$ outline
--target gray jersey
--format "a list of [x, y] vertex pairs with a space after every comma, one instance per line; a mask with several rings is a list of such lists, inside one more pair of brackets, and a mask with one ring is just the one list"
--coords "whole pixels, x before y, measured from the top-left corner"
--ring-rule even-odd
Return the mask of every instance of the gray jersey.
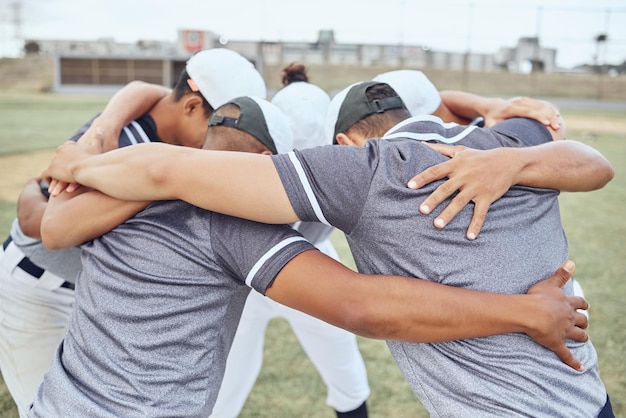
[[[292, 204], [300, 219], [327, 223], [344, 231], [359, 271], [417, 277], [448, 285], [491, 292], [517, 294], [526, 292], [530, 286], [549, 276], [567, 259], [568, 251], [566, 238], [560, 222], [557, 191], [514, 187], [492, 205], [480, 235], [475, 241], [467, 241], [465, 234], [473, 213], [473, 205], [467, 207], [442, 231], [433, 227], [433, 221], [445, 204], [428, 216], [419, 213], [419, 205], [442, 182], [436, 182], [418, 190], [407, 189], [406, 184], [416, 173], [447, 159], [420, 142], [405, 137], [463, 144], [476, 148], [492, 148], [496, 146], [521, 146], [527, 137], [533, 144], [551, 140], [547, 130], [538, 123], [522, 119], [510, 120], [491, 129], [444, 124], [432, 117], [411, 120], [387, 134], [393, 139], [370, 140], [366, 147], [332, 146], [299, 151], [273, 157]], [[568, 341], [567, 345], [587, 369], [577, 372], [561, 362], [555, 354], [532, 341], [527, 335], [518, 333], [440, 343], [424, 344], [389, 341], [390, 350], [415, 393], [434, 417], [506, 417], [519, 416], [544, 417], [596, 417], [606, 400], [606, 392], [599, 376], [596, 353], [593, 344]], [[564, 291], [571, 295], [572, 287], [569, 282]]]
[[[16, 218], [11, 227], [10, 234], [16, 246], [37, 266], [59, 276], [69, 282], [74, 283], [76, 275], [80, 269], [80, 247], [75, 247], [59, 250], [48, 250], [40, 240], [28, 236], [24, 234]], [[123, 147], [139, 143], [152, 142], [161, 142], [157, 135], [156, 125], [152, 117], [148, 113], [144, 115], [123, 128], [118, 140], [118, 146]], [[69, 140], [77, 141], [87, 130], [98, 115], [96, 115], [79, 129]]]
[[41, 240], [30, 237], [24, 234], [19, 224], [18, 219], [14, 219], [11, 229], [10, 235], [14, 242], [26, 256], [36, 265], [64, 279], [69, 282], [74, 283], [76, 275], [80, 269], [80, 251], [79, 247], [71, 247], [66, 249], [56, 250], [50, 250], [45, 247]]
[[228, 353], [250, 286], [263, 294], [283, 266], [300, 252], [314, 248], [290, 227], [262, 224], [208, 212], [179, 201], [156, 202], [109, 233], [83, 246], [82, 269], [78, 279], [76, 303], [67, 334], [39, 391], [29, 417], [69, 416], [74, 417], [206, 417], [210, 415], [222, 378]]

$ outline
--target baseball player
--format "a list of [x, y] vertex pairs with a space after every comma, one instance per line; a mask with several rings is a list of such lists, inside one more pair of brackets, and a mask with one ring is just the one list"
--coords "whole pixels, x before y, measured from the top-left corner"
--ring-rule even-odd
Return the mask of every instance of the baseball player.
[[[365, 366], [354, 334], [296, 310], [282, 305], [255, 292], [250, 292], [228, 357], [226, 369], [217, 400], [212, 414], [213, 418], [234, 418], [238, 416], [261, 370], [263, 358], [264, 336], [269, 320], [282, 317], [287, 320], [307, 355], [320, 374], [327, 388], [327, 404], [334, 409], [338, 417], [348, 416], [354, 418], [367, 416], [366, 401], [370, 393]], [[312, 147], [324, 144], [324, 123], [330, 98], [327, 93], [317, 86], [309, 83], [305, 67], [301, 65], [290, 65], [284, 69], [283, 88], [274, 95], [271, 102], [279, 108], [288, 117], [293, 133], [293, 147], [299, 149]], [[325, 254], [338, 259], [337, 252], [329, 239], [334, 228], [318, 223], [297, 223], [294, 227]]]
[[[50, 365], [57, 346], [65, 333], [74, 302], [75, 278], [81, 266], [79, 247], [73, 247], [52, 251], [43, 246], [39, 233], [41, 217], [47, 205], [47, 186], [36, 179], [28, 181], [18, 201], [18, 219], [14, 220], [9, 236], [3, 243], [0, 258], [0, 336], [0, 371], [17, 406], [20, 417], [24, 417], [44, 374]], [[119, 147], [154, 141], [199, 148], [203, 143], [209, 117], [215, 107], [234, 97], [245, 94], [264, 95], [266, 91], [263, 79], [249, 61], [235, 52], [225, 49], [203, 50], [189, 60], [175, 88], [164, 96], [161, 88], [155, 91], [131, 85], [125, 95], [115, 97], [107, 108], [113, 110], [86, 123], [70, 140], [79, 140], [88, 130], [98, 126], [114, 126], [122, 113], [136, 114], [147, 109], [142, 100], [152, 103], [158, 98], [158, 102], [148, 113], [142, 114], [123, 128], [116, 139]], [[106, 212], [105, 218], [115, 211], [125, 211], [130, 214], [137, 210], [130, 205], [124, 208], [114, 204]], [[100, 224], [91, 212], [89, 220], [94, 226]], [[133, 101], [137, 90], [144, 96]], [[73, 233], [71, 228], [65, 234]]]
[[560, 114], [557, 108], [549, 102], [525, 97], [516, 97], [508, 100], [479, 96], [471, 93], [451, 90], [439, 91], [423, 72], [411, 69], [402, 69], [385, 72], [377, 75], [372, 81], [388, 83], [399, 95], [412, 116], [429, 115], [437, 116], [446, 122], [453, 122], [465, 125], [477, 125], [489, 127], [500, 121], [514, 117], [530, 117], [555, 130], [560, 129]]
[[[447, 158], [412, 138], [410, 134], [423, 134], [488, 148], [498, 144], [513, 144], [525, 138], [549, 143], [541, 150], [555, 150], [578, 154], [582, 144], [570, 146], [566, 141], [551, 142], [553, 137], [543, 125], [528, 119], [511, 119], [488, 129], [442, 124], [438, 118], [427, 118], [410, 125], [401, 125], [383, 140], [372, 140], [364, 147], [319, 147], [270, 157], [232, 153], [225, 157], [214, 153], [178, 149], [171, 151], [158, 144], [141, 145], [142, 153], [127, 148], [90, 158], [70, 143], [63, 147], [46, 173], [63, 181], [75, 181], [124, 199], [182, 198], [193, 204], [269, 222], [319, 221], [336, 226], [345, 232], [360, 272], [398, 272], [419, 271], [424, 278], [433, 274], [432, 290], [445, 282], [477, 291], [498, 290], [510, 298], [505, 310], [496, 303], [474, 304], [481, 315], [495, 315], [495, 322], [514, 311], [525, 317], [537, 314], [536, 308], [516, 310], [515, 302], [552, 268], [558, 266], [567, 256], [566, 239], [561, 227], [555, 190], [515, 187], [492, 206], [490, 221], [477, 241], [465, 240], [465, 227], [473, 215], [469, 207], [443, 229], [433, 229], [431, 216], [414, 217], [421, 200], [435, 190], [440, 181], [416, 191], [406, 187], [409, 176]], [[548, 342], [534, 335], [538, 345], [521, 332], [498, 335], [488, 337], [418, 344], [401, 337], [389, 338], [388, 343], [409, 384], [434, 416], [504, 416], [513, 414], [535, 416], [610, 416], [610, 403], [598, 372], [597, 359], [592, 343]], [[426, 290], [412, 299], [422, 312], [436, 312], [439, 317], [437, 332], [444, 332], [456, 320], [472, 328], [483, 323], [485, 318], [473, 318], [469, 311], [449, 322], [444, 318], [449, 310], [470, 305], [485, 294], [471, 292], [462, 298], [441, 298]], [[365, 87], [348, 96], [346, 108], [356, 113], [371, 109], [374, 100], [380, 100], [375, 106], [394, 102], [381, 97], [370, 98]], [[596, 184], [604, 185], [613, 176], [611, 165], [595, 152], [588, 152], [586, 162], [595, 164]], [[509, 156], [507, 162], [518, 175], [524, 165], [509, 157], [536, 155], [538, 146], [514, 150], [490, 149], [486, 155]], [[121, 185], [116, 179], [125, 178], [133, 171], [133, 178]], [[551, 160], [545, 169], [554, 170], [558, 164]], [[575, 318], [586, 323], [585, 315], [574, 313]], [[571, 295], [571, 284], [567, 284], [564, 291]], [[428, 327], [429, 321], [420, 320], [421, 327]], [[517, 179], [528, 180], [528, 172]], [[582, 177], [583, 188], [590, 184]], [[549, 177], [545, 184], [555, 184]]]
[[[218, 391], [229, 348], [250, 287], [282, 303], [320, 317], [326, 321], [353, 329], [372, 337], [384, 336], [410, 340], [423, 338], [424, 309], [414, 303], [420, 281], [397, 277], [373, 277], [357, 274], [316, 250], [291, 227], [260, 224], [205, 211], [179, 200], [154, 202], [126, 222], [83, 246], [83, 268], [78, 278], [76, 306], [71, 318], [68, 331], [40, 388], [28, 416], [35, 417], [92, 415], [106, 417], [132, 416], [203, 417], [210, 413]], [[205, 148], [212, 149], [225, 142], [250, 154], [285, 152], [278, 144], [286, 144], [293, 133], [280, 111], [264, 100], [242, 97], [225, 104], [211, 116]], [[67, 205], [78, 205], [87, 211], [92, 206], [84, 200], [101, 200], [96, 191], [80, 190], [52, 198], [42, 221], [43, 241], [53, 247], [68, 245], [63, 226], [89, 231], [89, 222], [78, 222]], [[225, 160], [231, 153], [218, 152]]]

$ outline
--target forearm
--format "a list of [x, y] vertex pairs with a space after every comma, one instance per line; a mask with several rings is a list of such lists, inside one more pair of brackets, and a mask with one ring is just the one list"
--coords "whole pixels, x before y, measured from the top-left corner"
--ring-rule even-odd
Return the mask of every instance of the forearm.
[[[504, 102], [503, 100], [494, 98], [486, 98], [474, 94], [458, 91], [441, 91], [440, 94], [442, 102], [452, 115], [455, 115], [456, 119], [470, 121], [479, 116], [483, 116], [488, 112], [490, 108], [500, 105]], [[440, 116], [444, 121], [448, 121], [444, 117]], [[449, 120], [453, 121], [457, 120]]]
[[170, 91], [167, 88], [160, 86], [139, 81], [132, 81], [114, 94], [101, 114], [94, 120], [91, 126], [86, 133], [79, 140], [80, 143], [90, 140], [98, 129], [104, 136], [104, 151], [117, 148], [117, 139], [122, 129], [127, 125], [147, 112], [163, 97]]
[[180, 199], [209, 210], [253, 220], [271, 223], [290, 223], [298, 220], [292, 208], [271, 158], [261, 154], [198, 150], [154, 143], [138, 145], [75, 161], [69, 168], [75, 181], [122, 200], [141, 200], [146, 201]]
[[79, 245], [95, 238], [111, 230], [128, 219], [148, 205], [148, 202], [126, 202], [115, 199], [96, 191], [88, 191], [83, 188], [71, 193], [64, 193], [56, 197], [51, 197], [41, 223], [41, 238], [47, 248], [52, 249], [61, 249]]
[[[531, 326], [536, 326], [531, 321], [545, 311], [531, 295], [505, 295], [485, 293], [442, 285], [423, 280], [396, 276], [359, 274], [316, 251], [308, 251], [297, 256], [285, 266], [267, 292], [267, 296], [279, 302], [365, 337], [416, 342], [435, 342], [486, 336], [511, 332], [527, 332]], [[317, 286], [311, 287], [310, 282], [315, 282]]]
[[605, 186], [614, 177], [614, 170], [609, 161], [596, 150], [579, 142], [573, 141], [557, 141], [532, 147], [509, 149], [502, 149], [506, 152], [513, 152], [517, 154], [520, 169], [515, 184], [533, 187], [548, 188], [571, 192], [596, 190]]
[[122, 127], [146, 113], [163, 97], [168, 94], [170, 90], [162, 86], [147, 83], [140, 81], [132, 81], [123, 87], [114, 94], [98, 119], [103, 120], [116, 125]]
[[357, 313], [351, 319], [353, 332], [366, 337], [416, 342], [436, 342], [479, 337], [516, 332], [528, 332], [533, 326], [529, 312], [538, 312], [536, 302], [530, 295], [505, 295], [485, 293], [464, 289], [449, 287], [422, 280], [405, 278], [394, 276], [380, 276], [368, 281], [372, 287], [361, 293], [351, 289], [350, 305], [345, 310]]

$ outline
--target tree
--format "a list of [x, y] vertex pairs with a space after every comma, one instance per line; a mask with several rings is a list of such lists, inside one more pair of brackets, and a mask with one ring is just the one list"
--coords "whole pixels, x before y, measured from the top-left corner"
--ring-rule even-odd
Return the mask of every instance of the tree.
[[24, 46], [24, 50], [26, 54], [35, 54], [33, 55], [39, 54], [40, 50], [40, 46], [37, 42], [33, 41], [27, 41]]

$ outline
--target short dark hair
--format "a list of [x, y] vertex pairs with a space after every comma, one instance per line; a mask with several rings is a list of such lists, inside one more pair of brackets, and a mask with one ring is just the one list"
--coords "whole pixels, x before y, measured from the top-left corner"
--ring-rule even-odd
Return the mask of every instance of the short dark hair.
[[[363, 118], [351, 126], [345, 133], [353, 132], [357, 132], [363, 136], [371, 138], [379, 138], [392, 127], [398, 123], [410, 117], [410, 113], [405, 107], [399, 108], [389, 109], [383, 112], [378, 113], [374, 113]], [[369, 102], [376, 100], [392, 97], [398, 97], [397, 93], [392, 87], [385, 83], [380, 83], [370, 86], [365, 93]]]
[[[241, 152], [260, 153], [266, 151], [275, 152], [271, 150], [258, 138], [247, 131], [223, 125], [213, 125], [209, 124], [209, 128], [207, 132], [207, 138], [210, 135], [215, 135], [228, 142], [228, 150]], [[219, 107], [213, 117], [220, 116], [238, 119], [241, 115], [241, 108], [235, 103], [230, 102]]]
[[173, 88], [174, 92], [174, 101], [177, 102], [184, 96], [188, 94], [193, 94], [199, 96], [202, 100], [204, 112], [206, 117], [210, 117], [214, 110], [214, 109], [209, 103], [203, 95], [198, 91], [193, 91], [189, 85], [187, 81], [191, 78], [184, 68], [181, 72], [177, 81]]

